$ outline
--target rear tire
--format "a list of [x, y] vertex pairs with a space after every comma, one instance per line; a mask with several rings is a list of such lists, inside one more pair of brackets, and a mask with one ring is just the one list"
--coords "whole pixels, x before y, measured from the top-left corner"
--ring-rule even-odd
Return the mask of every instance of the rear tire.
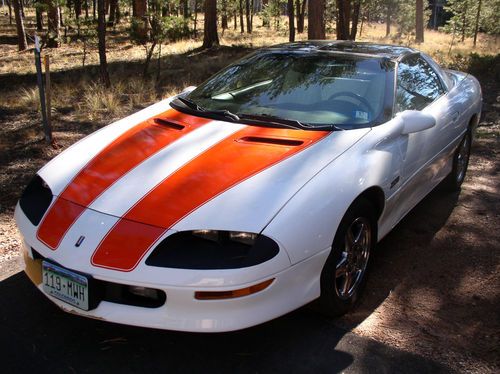
[[468, 165], [469, 161], [471, 145], [471, 135], [470, 131], [467, 131], [454, 154], [453, 159], [453, 165], [451, 173], [446, 177], [445, 182], [445, 188], [450, 191], [459, 191], [463, 182], [465, 178]]
[[321, 312], [329, 316], [336, 317], [344, 314], [351, 310], [360, 296], [366, 282], [366, 275], [369, 265], [371, 252], [376, 243], [377, 237], [376, 220], [372, 204], [364, 198], [360, 198], [351, 205], [341, 221], [334, 239], [331, 252], [323, 268], [321, 276], [321, 295], [319, 301], [319, 307]]

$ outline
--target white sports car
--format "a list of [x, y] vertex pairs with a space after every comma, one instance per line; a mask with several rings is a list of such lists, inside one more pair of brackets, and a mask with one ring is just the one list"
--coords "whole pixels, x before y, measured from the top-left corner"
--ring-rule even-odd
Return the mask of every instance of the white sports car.
[[441, 69], [428, 55], [406, 47], [357, 43], [319, 41], [287, 44], [262, 49], [225, 68], [196, 89], [192, 88], [101, 129], [70, 147], [40, 170], [23, 193], [14, 215], [23, 238], [27, 275], [48, 298], [64, 310], [81, 315], [124, 324], [175, 330], [210, 332], [243, 329], [275, 318], [316, 299], [325, 313], [338, 316], [352, 308], [362, 289], [373, 248], [417, 203], [445, 178], [449, 188], [459, 189], [466, 172], [473, 133], [481, 114], [482, 98], [478, 80], [464, 73]]

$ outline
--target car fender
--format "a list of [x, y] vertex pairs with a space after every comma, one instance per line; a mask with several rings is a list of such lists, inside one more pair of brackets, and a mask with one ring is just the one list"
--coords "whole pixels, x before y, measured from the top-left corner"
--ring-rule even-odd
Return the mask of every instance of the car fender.
[[392, 120], [374, 128], [361, 140], [352, 147], [329, 164], [300, 190], [280, 211], [263, 231], [264, 234], [276, 240], [287, 250], [292, 264], [297, 263], [326, 249], [330, 248], [339, 223], [349, 207], [361, 194], [372, 188], [376, 188], [384, 192], [384, 200], [391, 196], [391, 188], [398, 175], [402, 157], [402, 153], [399, 149], [404, 142], [405, 136], [400, 136], [402, 125], [401, 119], [397, 117]]

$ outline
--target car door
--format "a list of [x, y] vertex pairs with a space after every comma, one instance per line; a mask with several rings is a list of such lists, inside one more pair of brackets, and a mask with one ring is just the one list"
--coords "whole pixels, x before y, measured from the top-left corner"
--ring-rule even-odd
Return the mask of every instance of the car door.
[[444, 168], [443, 143], [443, 138], [454, 121], [455, 115], [446, 99], [446, 88], [436, 72], [420, 54], [413, 54], [401, 60], [398, 65], [395, 104], [395, 111], [396, 115], [406, 110], [419, 110], [432, 115], [436, 121], [436, 126], [419, 132], [404, 135], [403, 160], [397, 202], [397, 214], [398, 220], [419, 202], [437, 183], [440, 171]]

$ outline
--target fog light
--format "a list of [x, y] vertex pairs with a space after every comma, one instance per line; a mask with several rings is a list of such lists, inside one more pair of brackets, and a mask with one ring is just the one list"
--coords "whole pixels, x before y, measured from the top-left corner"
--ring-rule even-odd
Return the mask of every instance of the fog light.
[[156, 289], [147, 288], [143, 287], [135, 286], [129, 286], [129, 292], [134, 295], [146, 298], [155, 299], [159, 298], [158, 297], [158, 293]]
[[195, 298], [199, 300], [205, 300], [226, 299], [237, 298], [250, 295], [261, 291], [267, 288], [275, 279], [270, 279], [263, 282], [244, 288], [236, 290], [222, 291], [199, 291], [195, 292]]

